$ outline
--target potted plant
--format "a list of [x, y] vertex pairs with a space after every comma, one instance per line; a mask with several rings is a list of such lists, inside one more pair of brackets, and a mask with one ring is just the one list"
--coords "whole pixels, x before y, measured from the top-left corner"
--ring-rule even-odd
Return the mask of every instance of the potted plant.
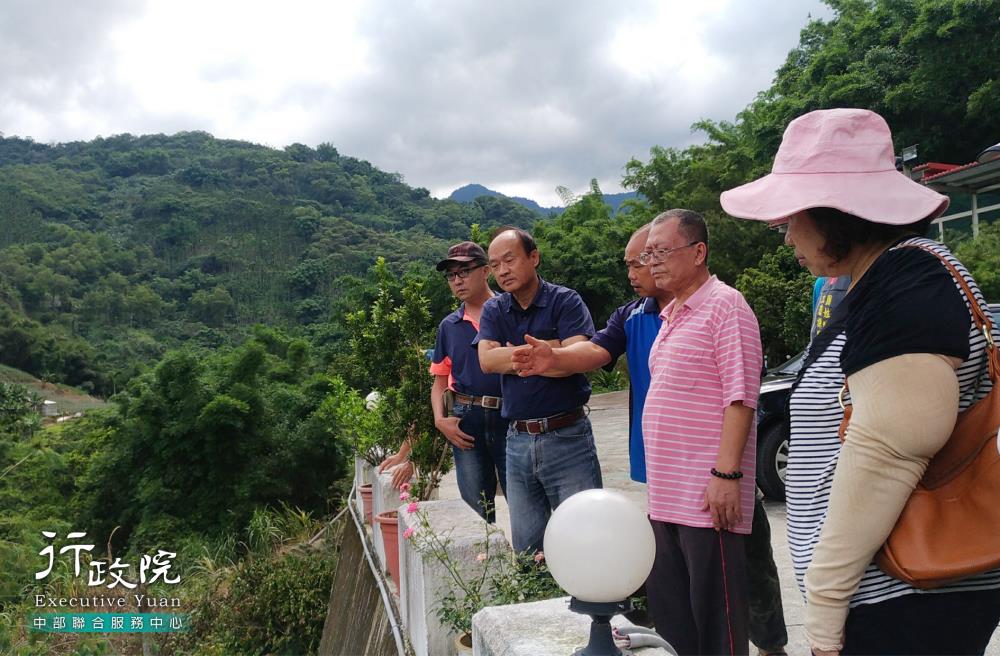
[[362, 427], [358, 450], [367, 461], [376, 466], [405, 440], [410, 445], [410, 460], [416, 470], [416, 480], [410, 494], [424, 500], [437, 488], [441, 478], [449, 469], [451, 450], [435, 429], [429, 399], [433, 380], [427, 369], [425, 350], [433, 341], [434, 327], [420, 281], [410, 277], [401, 285], [389, 271], [384, 259], [379, 257], [373, 269], [376, 287], [375, 299], [371, 306], [348, 314], [346, 320], [349, 337], [350, 351], [340, 365], [356, 387], [378, 390], [379, 400], [373, 412], [378, 416], [378, 433]]
[[[330, 377], [331, 389], [324, 402], [324, 412], [334, 420], [351, 447], [356, 460], [363, 460], [368, 468], [374, 468], [390, 452], [396, 440], [387, 426], [385, 418], [377, 409], [370, 411], [366, 406], [366, 400], [362, 398], [358, 391], [349, 387], [345, 381], [338, 377]], [[372, 485], [357, 476], [356, 484], [364, 505], [365, 520], [371, 525]]]
[[385, 511], [373, 516], [381, 535], [385, 556], [385, 568], [396, 589], [397, 596], [399, 594], [401, 583], [399, 579], [398, 524], [397, 511]]
[[385, 392], [380, 402], [380, 409], [391, 432], [402, 436], [409, 445], [409, 460], [413, 464], [415, 478], [410, 494], [414, 499], [427, 500], [440, 484], [441, 479], [449, 470], [452, 463], [450, 446], [436, 430], [429, 400], [433, 381], [427, 370], [427, 362], [422, 350], [413, 349], [402, 363], [399, 386]]
[[467, 564], [456, 563], [452, 556], [450, 531], [440, 533], [433, 530], [426, 514], [416, 501], [409, 504], [406, 510], [417, 518], [416, 525], [406, 530], [402, 536], [412, 543], [418, 551], [440, 563], [447, 573], [448, 589], [437, 602], [436, 614], [440, 622], [454, 633], [456, 650], [459, 654], [472, 653], [471, 633], [472, 617], [485, 606], [511, 604], [552, 598], [565, 595], [549, 572], [543, 554], [517, 554], [508, 549], [496, 549], [491, 536], [502, 533], [496, 525], [483, 522], [484, 537], [476, 559], [478, 566], [470, 568]]

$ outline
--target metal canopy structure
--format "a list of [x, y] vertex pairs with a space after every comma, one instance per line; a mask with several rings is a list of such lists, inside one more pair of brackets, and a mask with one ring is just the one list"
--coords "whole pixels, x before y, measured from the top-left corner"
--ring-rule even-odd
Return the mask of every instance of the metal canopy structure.
[[944, 235], [944, 223], [955, 219], [971, 218], [973, 237], [978, 237], [980, 214], [1000, 209], [1000, 203], [979, 207], [979, 195], [1000, 191], [1000, 159], [980, 163], [976, 162], [955, 168], [948, 171], [924, 178], [922, 182], [929, 187], [941, 193], [952, 194], [967, 194], [971, 196], [971, 210], [944, 215], [933, 222], [937, 224], [942, 240]]

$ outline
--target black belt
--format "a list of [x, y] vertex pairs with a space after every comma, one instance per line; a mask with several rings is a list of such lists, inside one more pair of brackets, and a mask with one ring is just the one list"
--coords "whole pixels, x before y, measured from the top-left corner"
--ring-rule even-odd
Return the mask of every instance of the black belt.
[[518, 420], [514, 422], [515, 429], [520, 432], [525, 432], [534, 435], [544, 433], [571, 425], [580, 419], [586, 416], [584, 408], [582, 406], [572, 410], [545, 418], [524, 420]]
[[469, 396], [455, 392], [454, 397], [455, 401], [462, 404], [467, 404], [476, 406], [480, 406], [487, 409], [500, 409], [502, 404], [502, 398], [491, 396]]

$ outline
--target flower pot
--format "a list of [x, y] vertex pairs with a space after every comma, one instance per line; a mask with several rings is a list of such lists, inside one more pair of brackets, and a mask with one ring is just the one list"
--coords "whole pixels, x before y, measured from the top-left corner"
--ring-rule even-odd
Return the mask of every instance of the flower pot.
[[400, 589], [399, 572], [398, 527], [397, 511], [386, 511], [375, 516], [375, 520], [379, 526], [385, 551], [386, 567], [390, 577], [394, 583], [398, 595]]
[[362, 499], [365, 517], [365, 521], [370, 525], [372, 524], [372, 498], [373, 488], [372, 484], [358, 486], [358, 489]]
[[473, 656], [472, 638], [471, 633], [467, 632], [456, 636], [454, 640], [454, 647], [456, 656]]

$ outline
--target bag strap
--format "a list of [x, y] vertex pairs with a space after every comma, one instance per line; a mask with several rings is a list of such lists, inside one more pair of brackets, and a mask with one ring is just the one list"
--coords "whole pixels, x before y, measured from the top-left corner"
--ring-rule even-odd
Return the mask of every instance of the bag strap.
[[918, 248], [935, 256], [949, 271], [964, 293], [968, 301], [973, 320], [977, 328], [983, 335], [986, 341], [986, 350], [990, 379], [995, 385], [1000, 374], [1000, 359], [992, 333], [993, 323], [988, 313], [984, 311], [964, 277], [952, 263], [945, 257], [924, 244], [903, 244], [899, 247]]
[[[923, 244], [900, 244], [899, 248], [917, 248], [929, 253], [937, 258], [948, 270], [967, 298], [974, 323], [986, 340], [986, 353], [990, 380], [996, 385], [998, 376], [1000, 372], [1000, 354], [992, 334], [993, 323], [988, 313], [984, 311], [964, 277], [950, 261], [938, 252]], [[840, 432], [841, 440], [844, 439], [847, 419], [850, 415], [849, 407], [844, 400], [844, 396], [848, 389], [846, 378], [844, 384], [838, 396], [838, 400], [841, 407], [845, 412], [845, 418], [842, 422]]]

